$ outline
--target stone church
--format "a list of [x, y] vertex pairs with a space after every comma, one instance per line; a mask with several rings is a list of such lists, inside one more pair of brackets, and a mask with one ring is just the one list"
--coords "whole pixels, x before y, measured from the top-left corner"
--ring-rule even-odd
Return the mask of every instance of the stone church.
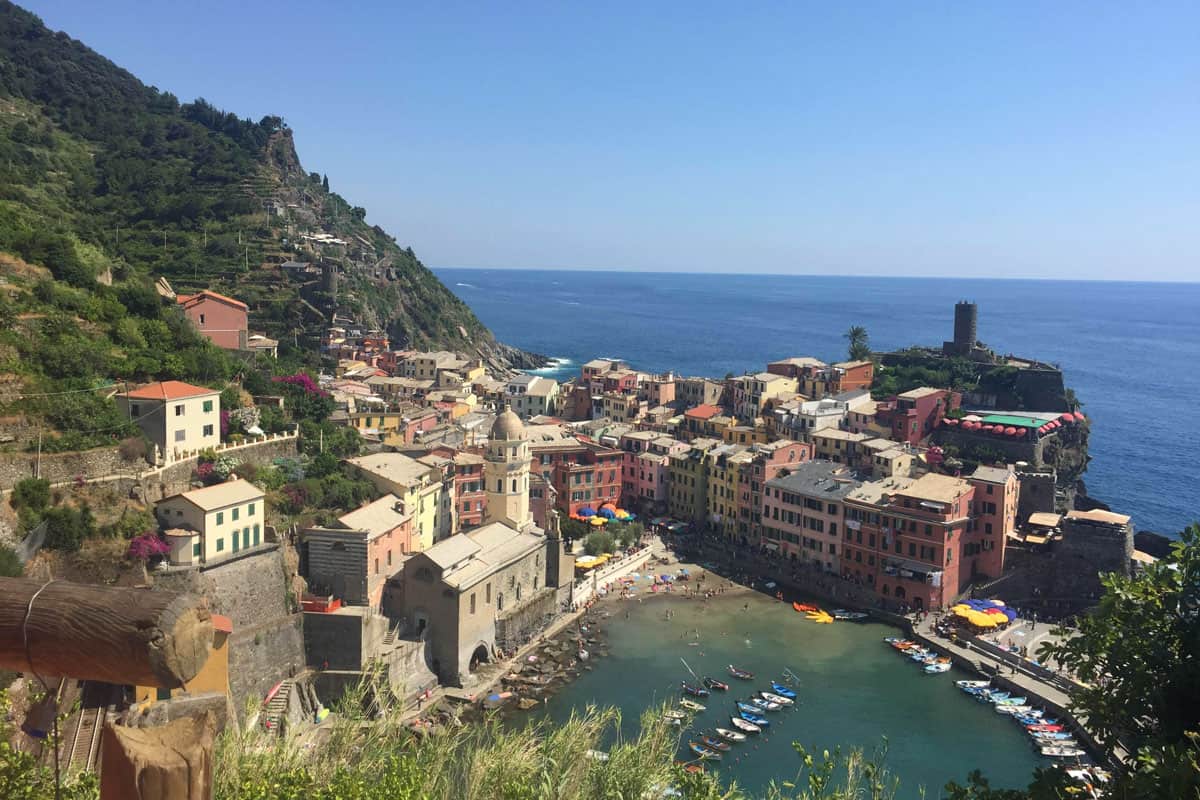
[[490, 432], [484, 467], [487, 510], [483, 526], [454, 536], [408, 558], [390, 596], [389, 615], [403, 618], [409, 630], [427, 636], [432, 668], [443, 683], [462, 686], [479, 663], [493, 661], [500, 650], [511, 651], [538, 635], [570, 602], [575, 558], [564, 552], [555, 515], [547, 522], [548, 532], [535, 526], [530, 512], [529, 495], [531, 456], [523, 422], [508, 408], [496, 418]]

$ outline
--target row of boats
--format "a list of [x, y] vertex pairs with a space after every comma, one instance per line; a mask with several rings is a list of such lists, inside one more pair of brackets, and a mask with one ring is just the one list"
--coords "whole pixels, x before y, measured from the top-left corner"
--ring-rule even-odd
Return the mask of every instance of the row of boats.
[[[796, 691], [779, 681], [771, 680], [769, 690], [753, 691], [749, 697], [735, 701], [736, 714], [729, 716], [732, 728], [716, 727], [713, 734], [703, 733], [688, 743], [688, 748], [702, 760], [719, 760], [732, 749], [732, 745], [746, 741], [748, 737], [760, 733], [771, 725], [766, 714], [794, 706], [797, 696]], [[672, 710], [665, 711], [665, 717], [674, 724], [680, 725], [689, 712], [697, 713], [705, 711], [707, 707], [694, 698], [710, 697], [714, 691], [729, 692], [731, 685], [707, 676], [701, 679], [699, 684], [684, 682], [680, 686], [686, 696], [680, 699], [680, 706], [687, 711]], [[728, 670], [733, 677], [746, 681], [755, 679], [752, 672], [729, 665]]]
[[1026, 697], [1016, 696], [1009, 692], [993, 687], [989, 681], [962, 680], [955, 683], [960, 689], [980, 702], [993, 704], [995, 712], [1009, 716], [1021, 726], [1031, 738], [1034, 745], [1043, 756], [1062, 759], [1085, 757], [1086, 753], [1066, 727], [1057, 720], [1046, 715], [1045, 711], [1029, 705]]
[[923, 667], [923, 671], [927, 674], [939, 674], [947, 672], [951, 669], [951, 661], [948, 657], [939, 655], [936, 651], [925, 647], [914, 641], [901, 639], [897, 637], [886, 637], [884, 642]]

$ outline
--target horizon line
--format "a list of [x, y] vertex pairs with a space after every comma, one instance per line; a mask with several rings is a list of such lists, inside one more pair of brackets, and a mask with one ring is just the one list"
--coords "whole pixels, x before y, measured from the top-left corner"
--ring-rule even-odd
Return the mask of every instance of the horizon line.
[[877, 278], [901, 280], [1023, 281], [1082, 283], [1168, 284], [1189, 285], [1200, 285], [1200, 280], [1160, 279], [1152, 278], [1135, 280], [1127, 278], [1099, 278], [1043, 277], [1032, 276], [1020, 277], [969, 276], [959, 275], [904, 275], [869, 273], [841, 274], [800, 272], [757, 272], [714, 270], [694, 270], [644, 269], [594, 267], [577, 268], [573, 267], [522, 267], [430, 266], [432, 271], [503, 271], [526, 272], [581, 273], [622, 273], [664, 275], [715, 275], [761, 277], [802, 277], [851, 279], [862, 278]]

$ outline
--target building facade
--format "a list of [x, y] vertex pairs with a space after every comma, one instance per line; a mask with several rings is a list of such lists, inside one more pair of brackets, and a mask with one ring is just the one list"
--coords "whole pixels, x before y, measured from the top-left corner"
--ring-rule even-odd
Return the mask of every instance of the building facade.
[[155, 516], [169, 546], [168, 560], [172, 565], [187, 566], [207, 564], [222, 560], [264, 542], [265, 500], [263, 492], [248, 481], [238, 479], [164, 498], [155, 506]]
[[147, 385], [126, 393], [116, 395], [116, 402], [120, 411], [134, 422], [155, 447], [155, 463], [169, 464], [220, 444], [220, 392], [176, 381], [167, 381]]

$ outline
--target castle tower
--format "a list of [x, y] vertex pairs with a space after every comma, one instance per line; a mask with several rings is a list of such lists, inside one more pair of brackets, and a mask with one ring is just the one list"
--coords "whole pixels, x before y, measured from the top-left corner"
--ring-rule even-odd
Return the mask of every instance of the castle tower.
[[975, 346], [978, 339], [977, 330], [978, 311], [975, 302], [961, 301], [955, 304], [953, 337], [956, 347], [962, 352], [970, 352]]
[[519, 531], [524, 531], [533, 525], [529, 504], [529, 475], [531, 460], [528, 441], [525, 434], [524, 425], [516, 414], [507, 407], [496, 419], [491, 429], [484, 468], [485, 488], [488, 496], [484, 523], [502, 522]]

